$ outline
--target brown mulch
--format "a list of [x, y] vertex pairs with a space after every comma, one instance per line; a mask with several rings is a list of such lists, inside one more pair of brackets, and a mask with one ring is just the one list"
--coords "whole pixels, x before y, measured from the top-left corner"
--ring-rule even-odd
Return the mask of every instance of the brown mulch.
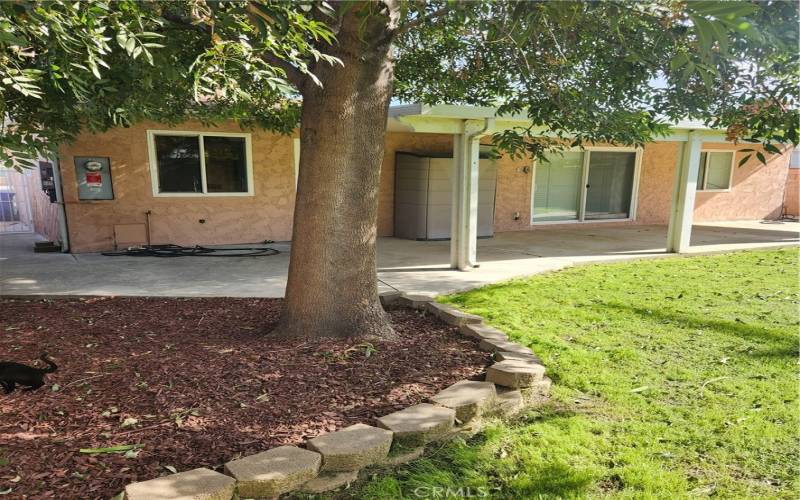
[[[43, 350], [49, 352], [60, 368], [39, 391], [0, 394], [0, 492], [3, 498], [107, 499], [122, 490], [127, 483], [203, 466], [218, 469], [229, 460], [284, 444], [296, 444], [314, 436], [360, 422], [373, 423], [377, 417], [422, 401], [446, 386], [481, 373], [490, 360], [473, 343], [458, 336], [456, 329], [420, 312], [402, 309], [389, 312], [399, 339], [369, 343], [344, 339], [304, 340], [271, 338], [268, 333], [278, 318], [280, 299], [232, 299], [99, 298], [80, 300], [0, 300], [0, 360], [33, 364]], [[79, 453], [80, 449], [122, 445], [143, 444], [137, 456]]]

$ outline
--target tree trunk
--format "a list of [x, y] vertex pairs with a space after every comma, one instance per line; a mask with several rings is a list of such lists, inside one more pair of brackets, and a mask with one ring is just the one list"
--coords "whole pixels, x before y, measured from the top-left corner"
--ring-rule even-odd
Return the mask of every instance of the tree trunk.
[[292, 245], [284, 312], [276, 333], [280, 335], [311, 337], [335, 336], [340, 337], [370, 336], [389, 337], [395, 335], [378, 298], [376, 264], [377, 218], [380, 172], [384, 151], [385, 132], [393, 78], [387, 20], [378, 18], [359, 26], [360, 20], [351, 12], [344, 20], [331, 54], [339, 58], [344, 65], [327, 66], [314, 70], [323, 87], [309, 80], [302, 89], [303, 101], [300, 132], [301, 143], [298, 186], [294, 216]]

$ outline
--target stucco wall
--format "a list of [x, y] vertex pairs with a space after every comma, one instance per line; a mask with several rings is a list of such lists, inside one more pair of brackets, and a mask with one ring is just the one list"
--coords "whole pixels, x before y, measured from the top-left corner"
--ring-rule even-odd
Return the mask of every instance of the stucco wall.
[[[737, 151], [731, 189], [727, 192], [697, 192], [694, 211], [695, 221], [775, 219], [781, 215], [790, 155], [789, 151], [779, 156], [765, 153], [768, 162], [764, 165], [753, 155], [747, 163], [739, 168], [738, 163], [746, 154]], [[743, 149], [753, 147], [750, 145], [742, 145], [735, 147], [728, 144], [704, 144], [703, 149]]]
[[786, 191], [784, 203], [785, 209], [785, 214], [795, 216], [795, 217], [800, 216], [800, 168], [789, 169], [786, 184]]
[[[734, 166], [732, 188], [726, 192], [697, 192], [694, 213], [695, 221], [766, 219], [777, 218], [781, 213], [789, 158], [787, 154], [773, 156], [767, 155], [767, 165], [763, 165], [753, 156], [743, 167]], [[628, 224], [668, 224], [675, 178], [675, 170], [681, 149], [680, 142], [658, 142], [645, 145], [642, 153], [636, 219]], [[498, 160], [498, 172], [495, 217], [495, 231], [534, 230], [539, 226], [530, 225], [533, 173], [528, 160], [515, 160], [505, 157]], [[745, 149], [752, 145], [735, 146], [724, 143], [703, 143], [703, 149]], [[744, 157], [745, 153], [736, 153], [736, 164]], [[514, 214], [519, 212], [519, 220], [514, 220]]]
[[[658, 224], [667, 222], [672, 192], [674, 170], [680, 143], [666, 142], [647, 144], [643, 150], [639, 188], [639, 201], [636, 223]], [[531, 225], [531, 201], [534, 173], [531, 160], [513, 160], [507, 157], [497, 160], [498, 170], [495, 218], [495, 231], [533, 230], [543, 226]], [[519, 218], [514, 220], [518, 212]]]
[[[253, 171], [255, 195], [251, 197], [153, 197], [146, 134], [147, 129], [166, 129], [160, 124], [144, 123], [128, 129], [116, 129], [98, 135], [84, 134], [75, 143], [63, 146], [59, 152], [72, 249], [77, 252], [107, 250], [114, 247], [114, 224], [144, 223], [146, 210], [150, 210], [152, 243], [217, 244], [290, 239], [294, 201], [294, 162], [292, 138], [259, 131], [252, 131]], [[786, 184], [789, 153], [769, 159], [768, 165], [762, 165], [754, 158], [742, 167], [736, 167], [730, 192], [696, 194], [695, 221], [772, 218], [780, 216]], [[642, 157], [636, 224], [664, 224], [668, 222], [674, 179], [674, 172], [680, 149], [679, 142], [660, 142], [645, 146]], [[531, 230], [537, 227], [530, 224], [533, 169], [530, 160], [514, 160], [504, 157], [497, 160], [497, 184], [494, 231]], [[453, 136], [444, 134], [419, 134], [391, 132], [387, 135], [380, 182], [378, 222], [378, 236], [392, 236], [394, 229], [394, 195], [395, 153], [400, 152], [452, 154]], [[106, 156], [111, 157], [115, 199], [111, 201], [78, 201], [73, 156]], [[178, 130], [242, 132], [235, 124], [207, 129], [194, 122], [174, 127]], [[703, 144], [704, 149], [732, 149], [729, 144]]]
[[[143, 123], [127, 129], [113, 129], [101, 134], [83, 134], [74, 143], [61, 146], [59, 155], [71, 245], [74, 252], [109, 250], [114, 246], [114, 224], [145, 223], [145, 211], [151, 210], [151, 243], [172, 243], [184, 245], [237, 243], [268, 240], [290, 240], [294, 199], [294, 164], [292, 138], [260, 131], [252, 131], [254, 196], [220, 197], [153, 197], [146, 134], [147, 129], [163, 130], [169, 127], [152, 123]], [[74, 164], [74, 156], [97, 156], [110, 157], [115, 200], [105, 201], [79, 201]], [[235, 124], [207, 129], [198, 123], [186, 123], [173, 128], [177, 130], [243, 132]]]

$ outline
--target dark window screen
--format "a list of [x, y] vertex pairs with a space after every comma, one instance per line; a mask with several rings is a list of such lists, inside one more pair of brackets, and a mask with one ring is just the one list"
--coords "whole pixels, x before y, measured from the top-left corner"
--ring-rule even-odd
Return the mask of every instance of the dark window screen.
[[155, 140], [159, 186], [159, 193], [202, 193], [202, 186], [201, 169], [199, 147], [199, 137], [186, 136], [156, 135]]
[[248, 191], [245, 145], [245, 139], [241, 137], [204, 136], [204, 145], [207, 191], [211, 193], [235, 193]]

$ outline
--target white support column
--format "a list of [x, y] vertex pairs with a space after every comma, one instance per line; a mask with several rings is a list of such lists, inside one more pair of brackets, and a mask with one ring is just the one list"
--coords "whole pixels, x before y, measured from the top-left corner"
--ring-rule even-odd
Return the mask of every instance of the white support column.
[[465, 145], [466, 141], [465, 134], [462, 133], [453, 135], [453, 164], [451, 170], [451, 214], [450, 249], [450, 267], [454, 269], [460, 269], [458, 265], [460, 253], [462, 236], [461, 231], [462, 226], [460, 222], [463, 216], [461, 208], [462, 204], [462, 193], [463, 189], [462, 182], [464, 166], [464, 158], [467, 153]]
[[695, 130], [688, 134], [688, 140], [682, 144], [676, 170], [667, 241], [667, 251], [671, 253], [682, 253], [689, 250], [694, 206], [702, 142], [702, 138]]
[[476, 267], [478, 200], [479, 168], [480, 138], [485, 135], [493, 119], [480, 120], [465, 120], [463, 133], [454, 135], [453, 167], [451, 178], [452, 207], [451, 212], [451, 267], [464, 271]]

